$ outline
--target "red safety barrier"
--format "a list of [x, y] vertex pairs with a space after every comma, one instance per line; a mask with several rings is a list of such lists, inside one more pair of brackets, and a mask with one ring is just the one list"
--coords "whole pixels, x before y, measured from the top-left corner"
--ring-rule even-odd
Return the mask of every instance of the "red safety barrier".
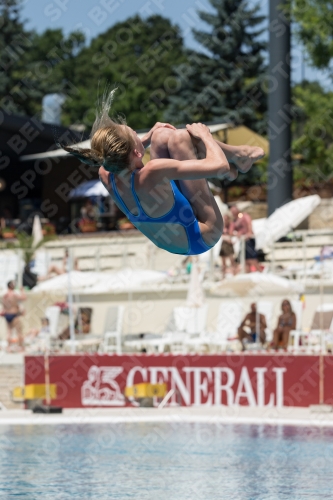
[[[187, 406], [194, 405], [213, 405], [292, 406], [306, 407], [321, 402], [333, 404], [333, 356], [272, 355], [77, 355], [50, 356], [50, 382], [57, 385], [57, 399], [51, 403], [66, 408], [101, 407], [116, 407], [136, 405], [123, 397], [124, 387], [143, 382], [158, 383], [166, 382], [169, 389], [175, 390], [171, 401]], [[44, 358], [40, 356], [25, 356], [25, 384], [44, 383]]]

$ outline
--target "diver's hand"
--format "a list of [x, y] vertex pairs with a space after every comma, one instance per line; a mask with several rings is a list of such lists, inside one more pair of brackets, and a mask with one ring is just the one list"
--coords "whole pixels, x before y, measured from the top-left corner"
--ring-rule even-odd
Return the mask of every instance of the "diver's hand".
[[167, 128], [172, 130], [176, 130], [176, 127], [168, 123], [158, 122], [150, 129], [150, 130], [141, 140], [145, 148], [149, 146], [151, 141], [152, 134], [159, 128]]
[[212, 137], [209, 128], [205, 125], [201, 123], [194, 123], [192, 124], [187, 124], [186, 127], [187, 130], [193, 137], [198, 138], [202, 140]]
[[150, 133], [152, 134], [156, 129], [161, 128], [168, 128], [174, 130], [176, 130], [176, 127], [168, 123], [157, 122], [151, 130]]

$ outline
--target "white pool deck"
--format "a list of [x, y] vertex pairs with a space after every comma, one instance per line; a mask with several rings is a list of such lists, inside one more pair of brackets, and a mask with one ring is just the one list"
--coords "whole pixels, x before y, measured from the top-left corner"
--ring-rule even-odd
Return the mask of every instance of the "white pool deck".
[[279, 408], [270, 408], [230, 406], [221, 406], [217, 407], [170, 407], [161, 409], [155, 408], [71, 409], [64, 409], [63, 414], [34, 414], [29, 410], [0, 410], [0, 425], [48, 425], [71, 424], [81, 425], [86, 424], [104, 424], [137, 423], [145, 422], [152, 423], [158, 423], [162, 422], [171, 424], [184, 423], [200, 423], [217, 425], [230, 424], [307, 426], [314, 428], [333, 427], [333, 416], [332, 407], [325, 407], [320, 411], [308, 408], [287, 407]]

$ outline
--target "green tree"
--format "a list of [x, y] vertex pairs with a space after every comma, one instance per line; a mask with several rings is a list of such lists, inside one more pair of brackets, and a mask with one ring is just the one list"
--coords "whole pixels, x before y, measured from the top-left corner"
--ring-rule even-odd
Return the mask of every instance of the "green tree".
[[182, 82], [181, 90], [175, 95], [170, 97], [170, 105], [165, 116], [168, 120], [180, 123], [185, 123], [191, 121], [221, 121], [247, 125], [251, 128], [261, 132], [265, 129], [264, 115], [266, 108], [266, 95], [261, 89], [261, 85], [265, 76], [266, 70], [264, 58], [265, 43], [259, 39], [263, 31], [260, 27], [265, 17], [258, 15], [259, 6], [249, 7], [244, 0], [208, 0], [214, 9], [213, 13], [199, 11], [200, 18], [210, 26], [210, 32], [193, 30], [194, 37], [205, 49], [206, 53], [190, 53], [187, 62], [175, 68], [176, 73]]
[[[23, 24], [20, 19], [20, 14], [21, 0], [3, 0], [0, 4], [0, 97], [1, 107], [11, 112], [16, 112], [21, 109], [25, 109], [25, 95], [22, 94], [21, 85], [21, 78], [23, 67], [23, 58], [25, 53], [31, 48], [32, 44], [30, 37], [31, 33], [26, 31]], [[29, 91], [27, 96], [32, 98], [33, 92]]]
[[71, 80], [78, 92], [77, 96], [64, 105], [64, 118], [66, 125], [77, 121], [91, 126], [95, 116], [96, 98], [101, 94], [107, 83], [119, 87], [112, 110], [114, 114], [123, 113], [130, 125], [138, 129], [150, 127], [155, 121], [161, 120], [168, 103], [169, 94], [177, 91], [177, 82], [172, 73], [173, 64], [178, 64], [185, 60], [185, 54], [182, 39], [179, 28], [171, 23], [168, 19], [156, 15], [143, 19], [139, 16], [132, 17], [123, 22], [118, 23], [91, 41], [90, 45], [82, 49], [75, 59], [75, 70]]
[[20, 15], [22, 0], [3, 0], [0, 5], [0, 107], [6, 111], [22, 114], [33, 115], [41, 112], [42, 99], [45, 94], [52, 92], [61, 92], [70, 97], [76, 90], [71, 83], [74, 78], [75, 66], [75, 58], [85, 42], [84, 37], [80, 32], [74, 32], [66, 37], [61, 30], [47, 30], [40, 35], [33, 31], [26, 31]]
[[305, 82], [294, 87], [293, 92], [293, 101], [297, 112], [293, 124], [293, 155], [297, 154], [302, 157], [300, 165], [295, 167], [295, 181], [301, 181], [309, 185], [316, 183], [324, 184], [332, 179], [333, 175], [333, 92], [327, 92], [316, 82]]
[[295, 21], [295, 32], [305, 47], [313, 65], [321, 69], [327, 69], [333, 57], [333, 7], [332, 0], [290, 0], [286, 11], [289, 16], [291, 12], [292, 19]]

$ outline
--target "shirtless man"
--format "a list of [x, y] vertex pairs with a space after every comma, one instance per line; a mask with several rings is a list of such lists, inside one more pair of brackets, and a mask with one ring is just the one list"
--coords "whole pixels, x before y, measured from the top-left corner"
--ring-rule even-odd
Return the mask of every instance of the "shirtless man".
[[[242, 345], [242, 350], [245, 350], [245, 340], [249, 342], [256, 342], [256, 336], [259, 335], [260, 341], [263, 345], [266, 339], [266, 335], [265, 331], [267, 327], [265, 315], [261, 314], [257, 314], [257, 308], [256, 303], [252, 303], [250, 307], [251, 308], [251, 312], [247, 314], [240, 325], [238, 329], [238, 337]], [[257, 333], [257, 326], [259, 331]]]
[[1, 314], [5, 319], [7, 323], [7, 335], [8, 349], [10, 348], [10, 344], [13, 343], [12, 336], [13, 330], [15, 329], [17, 334], [18, 342], [19, 347], [23, 349], [23, 343], [22, 326], [19, 317], [22, 314], [19, 306], [19, 302], [26, 300], [26, 296], [23, 289], [19, 293], [15, 291], [15, 285], [14, 281], [10, 281], [7, 285], [8, 290], [6, 294], [2, 297], [3, 310]]

